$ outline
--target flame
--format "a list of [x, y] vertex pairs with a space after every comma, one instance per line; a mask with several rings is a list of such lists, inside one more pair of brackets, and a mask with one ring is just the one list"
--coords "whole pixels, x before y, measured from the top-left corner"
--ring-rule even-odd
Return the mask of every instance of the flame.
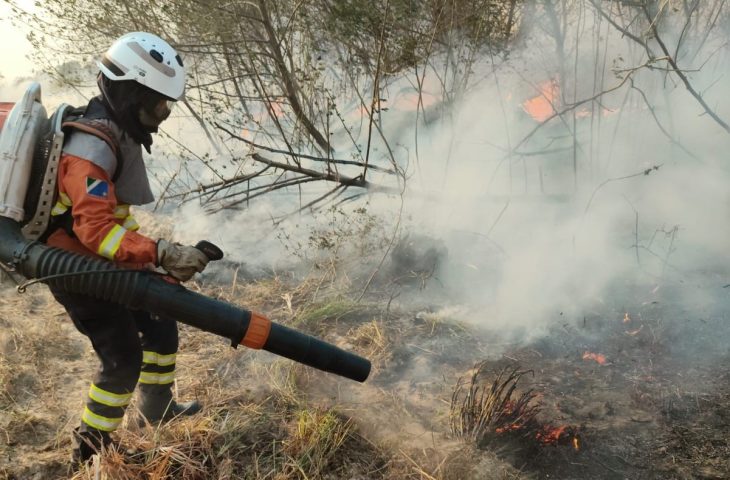
[[580, 449], [580, 442], [578, 437], [576, 436], [574, 436], [572, 440], [573, 446], [576, 451], [579, 451]]
[[626, 312], [623, 321], [623, 323], [630, 323], [631, 321], [631, 319], [628, 313], [629, 312]]
[[504, 427], [499, 427], [495, 429], [496, 434], [501, 434], [506, 432], [515, 431], [521, 429], [523, 426], [519, 424], [515, 423], [514, 423]]
[[546, 445], [556, 445], [563, 435], [568, 427], [567, 425], [557, 427], [553, 428], [547, 427], [542, 431], [536, 434], [536, 438], [542, 443]]
[[522, 105], [523, 109], [535, 120], [539, 122], [544, 122], [556, 113], [553, 107], [560, 94], [560, 89], [556, 80], [549, 80], [539, 85], [540, 94], [525, 101]]
[[598, 353], [594, 353], [587, 351], [582, 355], [583, 360], [593, 360], [597, 362], [597, 363], [601, 365], [605, 365], [607, 362], [605, 355]]

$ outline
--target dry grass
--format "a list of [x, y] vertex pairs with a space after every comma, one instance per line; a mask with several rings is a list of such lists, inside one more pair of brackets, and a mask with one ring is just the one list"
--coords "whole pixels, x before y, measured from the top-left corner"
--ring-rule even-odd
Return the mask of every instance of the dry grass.
[[324, 328], [331, 328], [336, 325], [339, 320], [345, 316], [363, 310], [363, 307], [358, 305], [349, 299], [341, 298], [334, 298], [326, 301], [314, 304], [308, 304], [304, 305], [296, 312], [292, 321], [292, 325], [309, 331], [320, 331]]
[[[475, 442], [478, 447], [486, 447], [497, 437], [515, 432], [521, 435], [534, 435], [533, 428], [527, 428], [535, 423], [535, 418], [539, 411], [539, 406], [533, 403], [537, 395], [529, 389], [516, 395], [519, 380], [530, 371], [520, 371], [518, 367], [505, 367], [494, 375], [487, 371], [489, 362], [483, 362], [475, 366], [472, 376], [459, 378], [452, 396], [450, 411], [450, 423], [452, 432], [455, 436]], [[487, 380], [491, 375], [492, 381]]]
[[[351, 384], [264, 352], [229, 348], [226, 341], [182, 325], [178, 366], [177, 398], [199, 398], [206, 407], [203, 414], [190, 418], [178, 419], [158, 428], [138, 428], [134, 421], [134, 403], [121, 429], [114, 435], [119, 444], [73, 475], [73, 480], [110, 479], [271, 479], [426, 479], [457, 480], [444, 462], [449, 451], [430, 450], [416, 451], [378, 437], [369, 423], [387, 421], [369, 416], [380, 407], [368, 405], [368, 401], [391, 396], [376, 383]], [[87, 340], [77, 332], [41, 286], [22, 298], [10, 293], [11, 302], [3, 305], [0, 296], [0, 377], [4, 396], [0, 398], [0, 453], [4, 458], [22, 457], [22, 464], [0, 463], [0, 478], [68, 478], [69, 432], [77, 424], [88, 383], [97, 364]], [[410, 315], [404, 323], [392, 315], [381, 315], [375, 305], [355, 303], [340, 291], [312, 276], [302, 281], [283, 275], [253, 282], [189, 285], [202, 293], [264, 313], [276, 321], [293, 326], [371, 358], [375, 364], [374, 377], [387, 368], [404, 335], [421, 335], [425, 326], [413, 323]], [[6, 439], [24, 437], [28, 445], [18, 445]], [[339, 405], [340, 389], [344, 405]]]
[[139, 429], [131, 427], [118, 431], [118, 447], [106, 450], [93, 462], [74, 475], [72, 480], [94, 480], [98, 478], [127, 480], [143, 478], [193, 480], [214, 478], [221, 479], [297, 479], [338, 478], [351, 467], [367, 466], [380, 456], [373, 448], [362, 448], [366, 443], [359, 435], [353, 421], [330, 408], [292, 406], [285, 399], [273, 395], [256, 403], [246, 396], [222, 396], [217, 399], [208, 399], [209, 404], [204, 415], [176, 420], [156, 428], [148, 427]]

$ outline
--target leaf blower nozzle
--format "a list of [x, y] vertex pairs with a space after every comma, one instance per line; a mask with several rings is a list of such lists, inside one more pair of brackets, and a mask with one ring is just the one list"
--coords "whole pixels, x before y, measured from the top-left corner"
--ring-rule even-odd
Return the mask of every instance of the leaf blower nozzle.
[[[0, 217], [0, 261], [29, 279], [41, 279], [50, 286], [68, 292], [82, 294], [137, 310], [142, 310], [187, 324], [197, 328], [229, 339], [234, 347], [240, 344], [255, 349], [262, 349], [318, 369], [361, 382], [368, 378], [371, 368], [369, 360], [308, 335], [276, 323], [261, 315], [191, 291], [180, 285], [172, 284], [149, 272], [119, 269], [112, 263], [54, 248], [24, 238], [19, 224], [10, 218]], [[223, 252], [210, 242], [201, 242], [196, 246], [212, 259], [222, 258]]]
[[194, 247], [199, 250], [205, 254], [211, 261], [221, 260], [224, 256], [223, 252], [219, 247], [208, 241], [203, 240], [199, 242]]

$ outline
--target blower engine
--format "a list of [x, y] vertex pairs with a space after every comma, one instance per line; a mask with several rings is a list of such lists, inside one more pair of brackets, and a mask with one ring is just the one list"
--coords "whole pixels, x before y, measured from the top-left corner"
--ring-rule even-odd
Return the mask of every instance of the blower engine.
[[[37, 241], [48, 227], [51, 209], [55, 202], [57, 172], [64, 136], [61, 126], [64, 117], [72, 108], [63, 104], [49, 119], [41, 102], [41, 87], [35, 82], [3, 119], [4, 104], [0, 104], [0, 233], [0, 263], [29, 279], [37, 279], [56, 288], [116, 303], [130, 309], [142, 310], [178, 321], [229, 339], [234, 347], [240, 344], [255, 349], [263, 349], [315, 368], [361, 382], [366, 381], [371, 369], [371, 363], [366, 359], [310, 336], [271, 321], [263, 316], [188, 290], [180, 285], [171, 283], [151, 272], [119, 269], [112, 263], [46, 246]], [[212, 244], [205, 242], [197, 246], [213, 259], [221, 255]]]

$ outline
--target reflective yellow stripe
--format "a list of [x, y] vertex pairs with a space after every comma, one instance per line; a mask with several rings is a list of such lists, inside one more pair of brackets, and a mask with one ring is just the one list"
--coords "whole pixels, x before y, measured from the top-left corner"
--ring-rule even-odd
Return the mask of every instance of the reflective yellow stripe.
[[59, 202], [56, 203], [51, 212], [51, 215], [54, 216], [62, 215], [68, 211], [68, 207], [59, 201]]
[[93, 428], [108, 432], [114, 431], [120, 424], [123, 418], [124, 417], [116, 418], [109, 418], [98, 415], [90, 411], [88, 407], [86, 407], [82, 415], [82, 421]]
[[129, 216], [130, 209], [130, 205], [118, 205], [114, 210], [114, 214], [115, 218], [119, 219], [123, 219]]
[[148, 351], [143, 351], [143, 362], [148, 364], [152, 364], [160, 366], [167, 366], [175, 364], [176, 358], [176, 354], [161, 355], [156, 352]]
[[174, 372], [165, 373], [147, 372], [141, 372], [139, 380], [139, 383], [148, 384], [168, 384], [174, 382]]
[[56, 216], [64, 214], [72, 204], [70, 199], [64, 192], [59, 192], [59, 198], [57, 202], [53, 208], [51, 212], [51, 216]]
[[118, 250], [127, 231], [123, 226], [115, 225], [109, 232], [103, 240], [100, 245], [97, 253], [102, 256], [111, 260], [113, 260], [115, 255]]
[[96, 402], [111, 407], [122, 407], [126, 406], [130, 403], [133, 393], [123, 394], [116, 394], [102, 389], [93, 384], [92, 384], [89, 391], [89, 397]]
[[129, 231], [134, 231], [139, 230], [140, 227], [136, 220], [133, 216], [130, 215], [125, 218], [124, 224], [123, 222], [123, 227]]

